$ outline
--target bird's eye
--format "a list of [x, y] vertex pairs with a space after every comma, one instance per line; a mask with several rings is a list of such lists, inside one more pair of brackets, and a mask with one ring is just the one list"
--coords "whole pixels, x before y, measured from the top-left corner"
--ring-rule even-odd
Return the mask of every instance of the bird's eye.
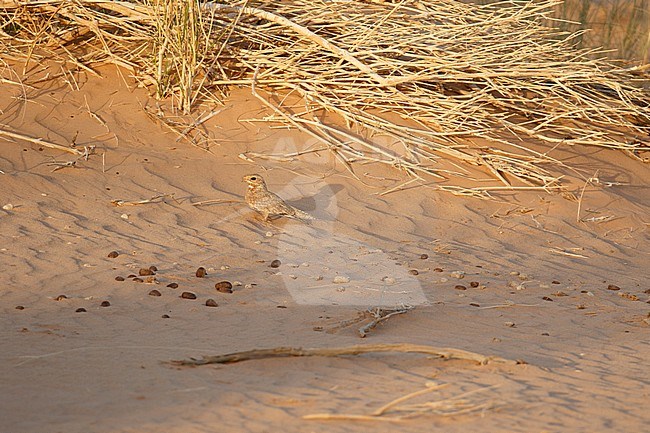
[[258, 179], [255, 177], [252, 177], [249, 179], [254, 181]]

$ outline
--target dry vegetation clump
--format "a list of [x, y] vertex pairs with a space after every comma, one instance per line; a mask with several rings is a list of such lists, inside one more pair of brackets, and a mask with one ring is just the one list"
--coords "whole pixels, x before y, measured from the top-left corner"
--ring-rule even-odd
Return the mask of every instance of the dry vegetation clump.
[[[562, 190], [561, 177], [568, 167], [552, 155], [557, 146], [596, 146], [619, 149], [648, 163], [650, 124], [650, 94], [647, 67], [620, 66], [575, 47], [576, 37], [544, 25], [555, 2], [509, 2], [480, 6], [451, 0], [395, 1], [293, 0], [277, 2], [180, 2], [169, 0], [107, 1], [46, 0], [5, 3], [0, 3], [0, 46], [6, 57], [17, 56], [33, 60], [55, 56], [66, 61], [66, 67], [90, 71], [96, 64], [109, 62], [128, 68], [145, 85], [154, 86], [159, 97], [170, 97], [181, 111], [187, 112], [200, 101], [221, 99], [230, 85], [245, 85], [273, 111], [265, 120], [292, 125], [319, 139], [346, 164], [365, 160], [378, 161], [398, 167], [416, 177], [467, 178], [466, 164], [485, 168], [502, 185], [463, 187], [444, 184], [441, 188], [455, 193], [484, 196], [494, 189], [531, 188], [553, 191]], [[442, 158], [456, 168], [442, 170]]]

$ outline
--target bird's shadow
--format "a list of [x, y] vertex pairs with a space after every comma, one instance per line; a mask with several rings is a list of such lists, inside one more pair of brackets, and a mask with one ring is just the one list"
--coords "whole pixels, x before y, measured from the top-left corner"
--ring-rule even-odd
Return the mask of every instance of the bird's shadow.
[[330, 220], [332, 219], [325, 210], [330, 205], [332, 198], [344, 188], [342, 184], [328, 184], [321, 187], [317, 193], [311, 196], [301, 198], [297, 200], [287, 201], [290, 205], [306, 212], [321, 220]]

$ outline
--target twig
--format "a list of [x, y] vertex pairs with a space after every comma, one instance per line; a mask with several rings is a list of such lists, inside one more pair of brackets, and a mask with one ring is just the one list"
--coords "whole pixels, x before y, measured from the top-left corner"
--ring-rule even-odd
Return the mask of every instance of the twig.
[[375, 328], [378, 324], [389, 319], [391, 317], [399, 314], [403, 314], [413, 309], [415, 307], [409, 306], [403, 308], [394, 310], [386, 310], [379, 308], [373, 310], [369, 310], [375, 319], [368, 323], [358, 329], [359, 335], [361, 338], [365, 338], [370, 330]]
[[128, 206], [132, 206], [152, 203], [159, 202], [161, 198], [169, 197], [176, 200], [173, 193], [171, 194], [162, 194], [151, 197], [153, 198], [136, 201], [131, 201], [121, 200], [117, 199], [111, 200], [111, 204], [117, 207]]
[[54, 143], [49, 142], [41, 138], [36, 138], [15, 132], [7, 130], [2, 128], [0, 131], [0, 135], [4, 135], [13, 138], [30, 142], [50, 148], [63, 151], [77, 155], [83, 155], [83, 152], [77, 149], [69, 147], [62, 146]]
[[221, 355], [205, 356], [199, 359], [192, 358], [184, 360], [171, 361], [171, 365], [196, 366], [214, 364], [234, 363], [248, 360], [287, 357], [319, 356], [334, 357], [379, 352], [421, 353], [434, 356], [443, 359], [462, 359], [472, 361], [483, 366], [491, 362], [511, 364], [515, 364], [518, 362], [498, 357], [487, 356], [454, 348], [440, 348], [432, 346], [404, 343], [400, 344], [382, 344], [358, 345], [343, 347], [321, 348], [280, 347], [268, 349], [257, 349]]
[[232, 203], [244, 203], [243, 201], [239, 200], [214, 199], [210, 199], [212, 200], [206, 200], [193, 203], [191, 204], [194, 206], [200, 206], [213, 204]]

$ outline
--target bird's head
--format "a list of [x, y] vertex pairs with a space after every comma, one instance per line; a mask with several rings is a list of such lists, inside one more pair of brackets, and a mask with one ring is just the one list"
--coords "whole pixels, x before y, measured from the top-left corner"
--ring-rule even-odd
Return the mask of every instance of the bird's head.
[[253, 189], [261, 186], [265, 186], [265, 182], [264, 180], [260, 175], [256, 174], [250, 174], [243, 177], [243, 181], [247, 183], [249, 188]]

